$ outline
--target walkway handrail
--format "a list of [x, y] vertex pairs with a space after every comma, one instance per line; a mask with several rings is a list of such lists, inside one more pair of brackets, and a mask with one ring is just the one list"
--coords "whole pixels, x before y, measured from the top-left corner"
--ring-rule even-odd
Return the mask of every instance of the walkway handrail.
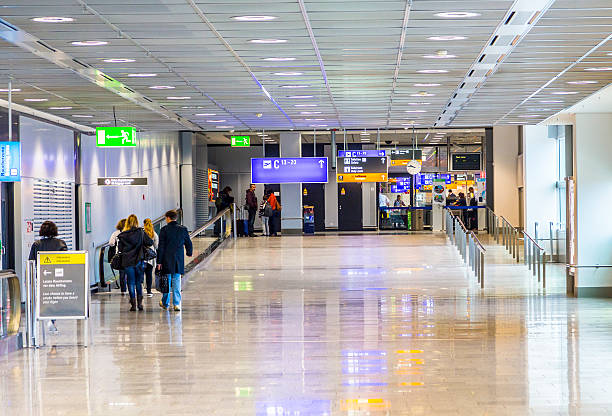
[[224, 209], [203, 225], [197, 229], [190, 233], [190, 238], [194, 238], [196, 237], [207, 229], [214, 225], [217, 221], [229, 213], [234, 213], [234, 219], [235, 217], [235, 203], [233, 206]]
[[478, 279], [478, 283], [484, 288], [484, 276], [485, 278], [484, 258], [486, 250], [473, 231], [468, 231], [461, 219], [454, 214], [450, 208], [445, 208], [445, 220], [446, 232], [451, 242], [455, 244], [466, 265], [472, 270]]
[[[3, 328], [4, 323], [4, 319], [0, 318], [0, 337], [15, 335], [19, 333], [21, 318], [21, 287], [19, 279], [13, 270], [0, 270], [0, 311], [9, 310], [9, 319], [6, 328]], [[8, 291], [8, 296], [5, 303], [4, 285], [3, 281], [7, 281]]]
[[546, 286], [546, 251], [530, 236], [523, 230], [524, 252], [524, 264], [528, 266], [534, 277], [537, 273], [538, 282], [542, 281], [543, 287], [544, 289]]
[[612, 265], [580, 265], [570, 264], [566, 264], [566, 268], [612, 268]]

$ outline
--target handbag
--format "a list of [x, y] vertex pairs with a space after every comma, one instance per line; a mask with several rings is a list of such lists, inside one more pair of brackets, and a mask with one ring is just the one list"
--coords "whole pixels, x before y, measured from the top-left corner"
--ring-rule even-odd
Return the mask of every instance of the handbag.
[[157, 255], [156, 250], [151, 247], [149, 247], [141, 246], [141, 257], [142, 257], [144, 261], [148, 261], [156, 259]]
[[112, 269], [118, 270], [122, 270], [124, 269], [123, 265], [122, 254], [121, 252], [117, 252], [112, 258], [110, 262], [110, 265]]
[[161, 270], [157, 270], [155, 271], [156, 281], [156, 290], [163, 294], [165, 294], [169, 293], [169, 282], [168, 275], [164, 274]]
[[263, 210], [264, 211], [263, 215], [266, 217], [271, 217], [274, 215], [274, 211], [270, 204], [266, 202], [266, 203]]

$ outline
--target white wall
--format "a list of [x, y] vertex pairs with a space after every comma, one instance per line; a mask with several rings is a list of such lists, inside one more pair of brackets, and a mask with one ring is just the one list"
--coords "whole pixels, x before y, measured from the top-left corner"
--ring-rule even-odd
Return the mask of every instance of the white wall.
[[517, 175], [518, 140], [519, 126], [495, 126], [493, 129], [493, 155], [494, 187], [494, 210], [497, 215], [503, 216], [514, 226], [518, 226], [519, 222], [519, 203]]
[[540, 233], [547, 229], [549, 221], [559, 222], [556, 184], [557, 180], [557, 159], [556, 140], [548, 138], [548, 126], [525, 126], [523, 132], [523, 155], [525, 210], [525, 229], [533, 238], [536, 221], [538, 222]]

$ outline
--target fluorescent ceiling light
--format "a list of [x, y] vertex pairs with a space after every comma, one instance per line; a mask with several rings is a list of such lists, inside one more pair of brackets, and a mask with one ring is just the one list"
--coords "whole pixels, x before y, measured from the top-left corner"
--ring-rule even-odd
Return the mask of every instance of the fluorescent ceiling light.
[[93, 118], [93, 116], [91, 115], [83, 115], [75, 114], [77, 115], [72, 115], [72, 117], [79, 118]]
[[598, 81], [588, 80], [582, 80], [580, 81], [568, 81], [567, 84], [580, 85], [590, 84], [594, 84], [598, 83]]
[[285, 61], [293, 61], [297, 59], [293, 57], [269, 57], [267, 58], [263, 58], [264, 60], [269, 61], [280, 61], [278, 62]]
[[[11, 92], [21, 92], [21, 89], [17, 88], [11, 88]], [[8, 92], [8, 88], [0, 88], [0, 92]]]
[[285, 39], [253, 39], [248, 41], [251, 43], [264, 44], [272, 44], [281, 43], [285, 43], [288, 41]]
[[432, 87], [439, 86], [442, 84], [436, 83], [415, 83], [417, 84], [413, 84], [413, 86], [418, 87]]
[[32, 18], [31, 20], [36, 22], [51, 23], [60, 23], [73, 22], [74, 20], [73, 18], [67, 17], [35, 17], [37, 18]]
[[74, 107], [68, 106], [64, 106], [62, 107], [49, 107], [49, 110], [66, 110], [71, 109]]
[[314, 98], [314, 96], [310, 95], [296, 95], [292, 96], [288, 96], [287, 98], [294, 99], [305, 99]]
[[449, 35], [447, 36], [432, 36], [427, 38], [427, 39], [437, 41], [447, 41], [460, 40], [464, 40], [468, 38], [465, 36], [459, 36]]
[[166, 89], [172, 89], [176, 88], [174, 86], [158, 85], [156, 86], [151, 86], [148, 88], [153, 89], [161, 90]]
[[235, 127], [233, 126], [219, 125], [221, 126], [216, 126], [216, 128], [231, 129], [232, 129]]
[[297, 107], [316, 107], [319, 105], [315, 104], [297, 104], [293, 106]]
[[429, 54], [427, 55], [423, 55], [424, 58], [431, 59], [449, 59], [458, 57], [456, 55], [446, 54]]
[[429, 105], [432, 103], [426, 102], [418, 102], [420, 103], [415, 102], [411, 102], [406, 104], [412, 106], [425, 105]]
[[101, 46], [109, 44], [107, 43], [109, 42], [105, 41], [87, 40], [89, 41], [75, 41], [71, 42], [72, 45], [77, 46]]
[[261, 15], [246, 15], [244, 16], [233, 16], [232, 19], [239, 21], [268, 21], [277, 19], [277, 17], [275, 16]]
[[308, 121], [325, 121], [325, 119], [323, 118], [306, 118], [303, 120]]
[[135, 59], [123, 58], [112, 58], [108, 59], [104, 59], [103, 61], [109, 63], [126, 63], [135, 62]]
[[417, 71], [418, 73], [431, 74], [446, 73], [450, 72], [448, 70], [438, 69], [424, 69], [423, 70], [419, 70]]
[[412, 122], [408, 123], [403, 123], [400, 125], [407, 126], [414, 126], [419, 125], [419, 124], [415, 122]]
[[159, 74], [153, 73], [131, 73], [127, 75], [129, 76], [127, 77], [155, 77]]
[[222, 120], [206, 120], [206, 122], [211, 123], [222, 123], [228, 121], [224, 119], [220, 119]]
[[301, 88], [307, 88], [310, 86], [306, 85], [281, 85], [280, 88], [288, 88], [292, 89]]
[[425, 113], [428, 111], [424, 110], [405, 110], [406, 113]]
[[296, 76], [303, 75], [303, 73], [301, 72], [277, 72], [273, 74], [275, 75], [282, 76]]
[[525, 118], [532, 118], [541, 117], [540, 115], [534, 114], [531, 114], [527, 115], [521, 115], [518, 117]]
[[436, 95], [432, 93], [422, 92], [418, 92], [420, 93], [410, 94], [410, 95], [414, 97], [429, 97], [434, 96]]
[[302, 115], [310, 115], [321, 114], [321, 112], [319, 111], [304, 111], [299, 113]]
[[561, 100], [540, 100], [541, 103], [562, 103], [565, 101]]
[[112, 123], [109, 121], [96, 121], [98, 122], [93, 122], [90, 124], [95, 125], [107, 125]]
[[464, 18], [475, 17], [480, 16], [480, 13], [468, 12], [439, 12], [441, 13], [436, 13], [435, 16], [445, 18]]
[[193, 98], [189, 96], [169, 96], [165, 98], [169, 100], [187, 100]]
[[193, 115], [197, 116], [214, 116], [217, 114], [215, 113], [198, 113]]
[[612, 67], [592, 67], [590, 68], [585, 68], [585, 71], [612, 71]]
[[45, 98], [27, 98], [23, 100], [29, 102], [44, 102], [49, 100]]
[[578, 92], [568, 91], [555, 91], [557, 92], [553, 92], [550, 94], [557, 95], [573, 95], [578, 94]]
[[314, 125], [310, 125], [310, 127], [326, 127], [329, 125], [323, 124], [312, 124]]

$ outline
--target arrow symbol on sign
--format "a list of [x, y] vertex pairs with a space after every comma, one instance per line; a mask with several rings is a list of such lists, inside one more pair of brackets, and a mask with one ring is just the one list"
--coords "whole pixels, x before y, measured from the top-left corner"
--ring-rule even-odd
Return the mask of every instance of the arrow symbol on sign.
[[320, 168], [323, 168], [324, 166], [324, 162], [325, 164], [324, 160], [319, 160]]
[[50, 271], [46, 270], [44, 270], [43, 273], [44, 277], [45, 276], [52, 274]]

